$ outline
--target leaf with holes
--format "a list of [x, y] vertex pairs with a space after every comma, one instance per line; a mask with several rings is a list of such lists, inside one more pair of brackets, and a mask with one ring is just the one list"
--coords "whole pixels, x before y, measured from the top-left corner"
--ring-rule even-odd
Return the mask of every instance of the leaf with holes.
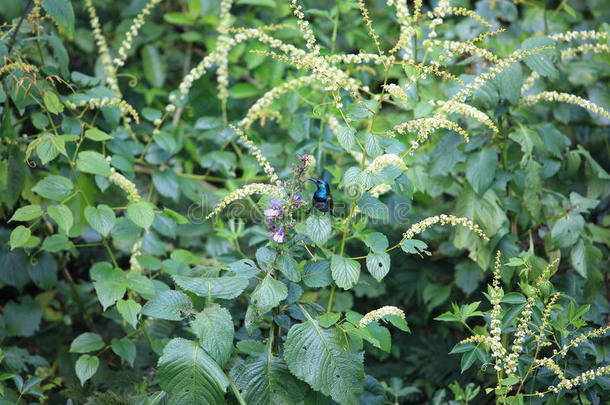
[[366, 262], [367, 268], [370, 274], [378, 281], [380, 281], [386, 276], [390, 269], [390, 257], [388, 253], [382, 252], [377, 253], [369, 253], [366, 258]]

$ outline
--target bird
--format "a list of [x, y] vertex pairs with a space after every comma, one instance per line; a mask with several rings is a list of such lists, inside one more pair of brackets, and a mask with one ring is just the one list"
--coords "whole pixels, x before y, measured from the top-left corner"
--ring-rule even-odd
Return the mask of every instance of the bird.
[[312, 201], [312, 205], [317, 209], [322, 212], [332, 212], [333, 208], [333, 202], [329, 184], [327, 181], [313, 178], [308, 178], [308, 180], [313, 182], [317, 185], [317, 189], [313, 196]]

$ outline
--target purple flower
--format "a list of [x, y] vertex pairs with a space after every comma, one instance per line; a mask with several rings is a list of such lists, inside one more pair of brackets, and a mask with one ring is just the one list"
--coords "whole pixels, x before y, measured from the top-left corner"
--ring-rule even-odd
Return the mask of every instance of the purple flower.
[[292, 197], [292, 199], [294, 202], [296, 207], [299, 208], [304, 206], [307, 205], [307, 202], [300, 197], [300, 195], [295, 193]]
[[274, 200], [270, 200], [270, 205], [271, 203], [272, 208], [268, 209], [265, 209], [264, 212], [265, 217], [270, 218], [277, 218], [281, 216], [281, 214], [282, 204], [279, 202]]
[[284, 243], [285, 239], [285, 232], [283, 227], [281, 227], [273, 234], [272, 239], [277, 243]]

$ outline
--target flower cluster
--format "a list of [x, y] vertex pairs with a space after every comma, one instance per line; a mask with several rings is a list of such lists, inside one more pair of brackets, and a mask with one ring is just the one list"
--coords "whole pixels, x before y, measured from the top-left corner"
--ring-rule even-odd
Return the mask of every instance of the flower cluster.
[[369, 323], [377, 321], [388, 315], [394, 315], [399, 317], [405, 320], [405, 315], [404, 311], [394, 306], [384, 306], [380, 308], [372, 311], [371, 311], [364, 315], [359, 322], [359, 328], [365, 328]]
[[276, 184], [276, 186], [281, 187], [281, 182], [274, 169], [269, 163], [258, 147], [249, 139], [241, 129], [234, 126], [230, 126], [236, 133], [240, 139], [241, 143], [248, 149], [251, 155], [255, 157], [265, 172], [269, 177], [269, 181]]
[[432, 47], [440, 47], [444, 49], [445, 53], [439, 59], [445, 61], [455, 56], [466, 53], [479, 56], [491, 62], [496, 63], [501, 59], [487, 49], [481, 48], [470, 42], [450, 41], [444, 41], [433, 39], [435, 40], [427, 40], [422, 44], [429, 49]]
[[551, 313], [556, 302], [560, 295], [560, 293], [554, 293], [550, 298], [545, 307], [539, 328], [539, 333], [535, 336], [536, 342], [538, 347], [548, 346], [552, 344], [545, 340], [546, 334], [546, 328], [548, 327]]
[[142, 245], [142, 239], [138, 238], [135, 242], [131, 250], [131, 253], [129, 261], [130, 266], [130, 270], [137, 272], [141, 272], [143, 269], [138, 260], [137, 261], [138, 256], [142, 255], [141, 249]]
[[85, 0], [85, 6], [88, 12], [94, 38], [99, 51], [103, 69], [106, 75], [106, 82], [111, 90], [119, 97], [121, 94], [116, 76], [116, 70], [112, 62], [112, 60], [106, 40], [102, 32], [100, 22], [95, 9], [91, 0]]
[[440, 214], [442, 215], [429, 217], [413, 225], [403, 234], [402, 239], [411, 239], [416, 235], [421, 233], [430, 227], [436, 224], [445, 225], [449, 224], [452, 226], [460, 225], [466, 227], [474, 232], [484, 240], [488, 241], [489, 239], [477, 224], [466, 218], [452, 215]]
[[239, 126], [243, 128], [248, 129], [257, 120], [269, 115], [269, 108], [273, 102], [284, 94], [302, 87], [308, 86], [317, 82], [318, 78], [312, 75], [310, 75], [286, 81], [279, 86], [273, 88], [267, 92], [261, 97], [251, 106], [243, 119], [239, 121]]
[[549, 386], [547, 390], [552, 391], [556, 393], [563, 389], [571, 389], [576, 386], [583, 385], [588, 382], [598, 377], [606, 374], [610, 374], [610, 365], [608, 366], [602, 366], [595, 369], [589, 370], [584, 372], [578, 376], [574, 378], [570, 379], [563, 378], [560, 383], [555, 386]]
[[377, 49], [379, 54], [383, 54], [385, 52], [381, 48], [378, 35], [373, 27], [371, 17], [370, 19], [369, 13], [364, 0], [358, 0], [358, 6], [368, 31], [370, 37], [375, 45]]
[[506, 350], [502, 344], [501, 335], [501, 315], [502, 309], [500, 304], [504, 294], [500, 284], [501, 253], [497, 250], [493, 274], [492, 286], [490, 294], [490, 301], [492, 306], [490, 326], [491, 349], [492, 357], [496, 359], [496, 363], [494, 366], [497, 372], [501, 370], [501, 366], [500, 362], [506, 354]]
[[498, 133], [498, 129], [489, 116], [483, 112], [478, 109], [467, 104], [451, 100], [445, 101], [435, 100], [437, 101], [431, 101], [431, 104], [439, 106], [439, 110], [444, 114], [448, 114], [453, 113], [460, 114], [472, 118], [482, 123], [491, 129], [494, 133]]
[[154, 7], [162, 0], [150, 0], [138, 15], [134, 19], [118, 51], [118, 57], [113, 60], [113, 62], [116, 67], [120, 67], [124, 65], [128, 55], [128, 51], [132, 48], [133, 39], [138, 35], [140, 29], [145, 22], [145, 17], [149, 15]]
[[507, 375], [513, 375], [516, 373], [518, 360], [523, 350], [523, 345], [526, 335], [530, 332], [529, 323], [531, 319], [532, 311], [535, 304], [535, 296], [530, 296], [527, 300], [518, 320], [517, 329], [514, 335], [514, 340], [511, 348], [511, 352], [504, 360], [504, 368]]
[[386, 183], [382, 183], [372, 188], [369, 192], [373, 197], [378, 198], [379, 196], [384, 194], [388, 192], [392, 189], [390, 185]]
[[407, 167], [404, 162], [402, 158], [397, 155], [393, 154], [384, 154], [376, 157], [364, 170], [367, 173], [372, 174], [376, 174], [380, 172], [384, 167], [391, 165], [395, 165], [403, 170], [407, 170]]
[[607, 44], [596, 43], [594, 44], [583, 44], [576, 47], [573, 47], [562, 50], [560, 55], [562, 60], [570, 58], [580, 53], [583, 54], [589, 52], [593, 52], [594, 54], [605, 53], [610, 53], [610, 46]]
[[269, 195], [269, 196], [282, 198], [284, 194], [284, 189], [276, 185], [265, 184], [261, 183], [251, 183], [230, 193], [216, 205], [216, 206], [206, 217], [207, 220], [217, 215], [226, 207], [233, 202], [256, 194]]
[[396, 15], [399, 25], [400, 34], [396, 45], [388, 52], [393, 53], [403, 48], [405, 53], [404, 58], [406, 60], [412, 60], [413, 54], [412, 56], [411, 41], [412, 37], [417, 34], [415, 27], [412, 23], [407, 5], [405, 0], [387, 0], [387, 5], [396, 7]]
[[114, 184], [120, 188], [126, 193], [129, 200], [133, 202], [137, 202], [141, 201], [141, 197], [134, 183], [113, 168], [111, 168], [111, 173], [108, 178], [109, 181]]
[[302, 10], [302, 6], [299, 5], [297, 0], [290, 0], [290, 6], [293, 10], [293, 14], [297, 17], [297, 23], [301, 31], [306, 42], [306, 46], [312, 53], [317, 54], [319, 53], [320, 49], [319, 45], [316, 44], [316, 39], [313, 32], [309, 26], [309, 22], [305, 19], [305, 15]]
[[381, 87], [389, 94], [396, 99], [406, 103], [408, 102], [406, 91], [408, 87], [404, 89], [401, 87], [393, 83], [389, 84], [385, 84]]
[[549, 38], [556, 40], [568, 41], [577, 40], [595, 40], [608, 39], [610, 35], [606, 32], [600, 32], [592, 30], [586, 31], [573, 31], [549, 35]]
[[467, 132], [457, 124], [443, 117], [442, 114], [436, 114], [432, 117], [421, 118], [412, 120], [399, 124], [394, 127], [394, 130], [400, 134], [404, 134], [408, 132], [413, 132], [417, 133], [417, 138], [411, 142], [411, 153], [427, 140], [431, 133], [440, 128], [448, 129], [456, 132], [462, 136], [467, 143], [469, 140], [469, 136]]
[[596, 104], [578, 96], [572, 94], [553, 91], [546, 91], [525, 97], [522, 101], [524, 104], [529, 105], [542, 101], [563, 102], [579, 106], [604, 117], [610, 119], [610, 112], [597, 105]]
[[74, 109], [86, 106], [91, 108], [112, 107], [117, 107], [120, 109], [122, 116], [127, 114], [131, 115], [136, 123], [139, 123], [139, 116], [135, 108], [125, 101], [119, 98], [113, 98], [105, 97], [103, 98], [94, 98], [86, 100], [82, 100], [75, 103], [70, 101], [66, 101], [65, 105], [70, 109]]

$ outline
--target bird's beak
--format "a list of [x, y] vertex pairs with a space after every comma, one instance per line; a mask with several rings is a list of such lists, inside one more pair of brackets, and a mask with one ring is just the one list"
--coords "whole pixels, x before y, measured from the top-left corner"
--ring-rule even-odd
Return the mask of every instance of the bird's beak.
[[308, 178], [307, 180], [311, 181], [315, 183], [317, 183], [317, 180], [313, 178]]

